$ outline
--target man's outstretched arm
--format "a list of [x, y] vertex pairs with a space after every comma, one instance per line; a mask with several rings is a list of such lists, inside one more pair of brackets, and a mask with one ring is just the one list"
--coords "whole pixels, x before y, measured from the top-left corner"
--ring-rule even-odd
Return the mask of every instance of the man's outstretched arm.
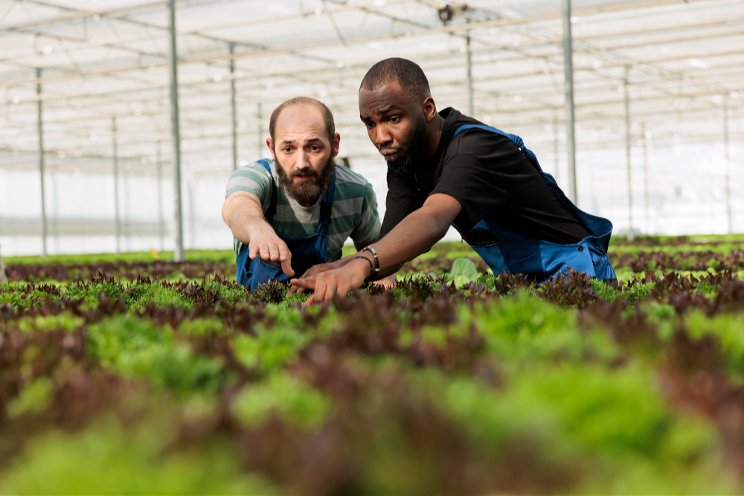
[[265, 219], [258, 197], [248, 192], [238, 191], [229, 195], [223, 204], [222, 213], [223, 219], [231, 230], [235, 238], [249, 246], [249, 258], [254, 259], [258, 256], [262, 259], [281, 263], [282, 271], [288, 276], [293, 276], [294, 272], [291, 266], [291, 254], [285, 242], [278, 236], [273, 228]]
[[[396, 272], [403, 264], [431, 248], [437, 241], [443, 237], [462, 208], [457, 200], [447, 194], [433, 194], [426, 201], [424, 205], [407, 216], [384, 237], [372, 245], [376, 251], [379, 259], [380, 270], [377, 279]], [[344, 296], [352, 289], [362, 285], [371, 272], [371, 267], [369, 261], [373, 261], [371, 254], [364, 252], [363, 256], [368, 260], [353, 259], [342, 267], [299, 279], [292, 279], [292, 285], [298, 288], [314, 290], [314, 294], [307, 302], [311, 303], [329, 300], [336, 296]]]

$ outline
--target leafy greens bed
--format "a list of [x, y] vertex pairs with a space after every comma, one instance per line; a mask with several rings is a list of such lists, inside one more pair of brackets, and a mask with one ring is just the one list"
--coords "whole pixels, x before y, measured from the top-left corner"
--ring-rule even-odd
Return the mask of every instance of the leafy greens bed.
[[622, 274], [620, 283], [609, 285], [574, 274], [537, 286], [522, 276], [491, 276], [462, 244], [443, 244], [407, 266], [396, 288], [386, 291], [371, 286], [326, 306], [303, 307], [304, 295], [287, 296], [285, 285], [271, 284], [251, 295], [231, 280], [231, 267], [223, 253], [179, 263], [140, 260], [9, 261], [10, 282], [0, 286], [0, 493], [264, 494], [435, 493], [741, 493], [744, 462], [744, 260], [736, 239], [710, 242], [688, 239], [682, 243], [645, 239], [620, 245], [613, 259]]

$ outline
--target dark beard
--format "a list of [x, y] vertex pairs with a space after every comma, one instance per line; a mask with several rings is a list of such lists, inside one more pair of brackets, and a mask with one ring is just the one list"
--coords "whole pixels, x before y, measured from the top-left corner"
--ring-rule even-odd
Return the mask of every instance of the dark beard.
[[[283, 168], [277, 159], [276, 169], [280, 186], [284, 188], [288, 195], [294, 199], [304, 207], [309, 207], [315, 204], [323, 193], [325, 193], [330, 182], [335, 165], [333, 157], [329, 157], [329, 159], [319, 174], [310, 169], [288, 175]], [[293, 179], [300, 176], [312, 176], [314, 180], [297, 184], [294, 183]]]
[[416, 122], [416, 126], [406, 154], [399, 156], [396, 160], [387, 162], [388, 170], [392, 175], [405, 178], [413, 175], [415, 168], [415, 163], [419, 157], [420, 151], [424, 144], [426, 137], [426, 128], [424, 120], [422, 118]]

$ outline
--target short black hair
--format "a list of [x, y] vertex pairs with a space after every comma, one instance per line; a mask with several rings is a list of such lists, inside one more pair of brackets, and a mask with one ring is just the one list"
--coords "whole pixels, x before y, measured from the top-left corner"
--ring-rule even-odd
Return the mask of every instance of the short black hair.
[[409, 60], [401, 58], [389, 58], [378, 62], [371, 67], [364, 77], [360, 85], [360, 89], [363, 88], [370, 90], [376, 89], [388, 82], [393, 81], [397, 81], [404, 90], [413, 95], [420, 96], [425, 98], [431, 96], [428, 79], [419, 65]]
[[298, 96], [285, 101], [275, 108], [270, 117], [269, 131], [272, 141], [274, 140], [275, 127], [279, 116], [285, 108], [296, 105], [312, 105], [317, 107], [321, 112], [329, 139], [332, 143], [335, 132], [335, 125], [332, 113], [328, 107], [320, 101], [314, 98], [303, 96]]

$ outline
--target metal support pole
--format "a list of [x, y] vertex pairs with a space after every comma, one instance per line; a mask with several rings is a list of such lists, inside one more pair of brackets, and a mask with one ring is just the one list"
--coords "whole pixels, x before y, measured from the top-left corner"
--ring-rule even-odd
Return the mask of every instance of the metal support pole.
[[724, 96], [723, 107], [724, 141], [725, 171], [725, 195], [726, 207], [727, 231], [728, 235], [733, 233], [733, 217], [732, 210], [731, 187], [731, 163], [730, 154], [729, 105], [728, 96]]
[[259, 101], [257, 104], [257, 157], [262, 157], [265, 152], [263, 152], [264, 143], [262, 122], [263, 118], [262, 111], [262, 105]]
[[116, 117], [112, 117], [112, 155], [113, 163], [114, 185], [114, 198], [116, 249], [118, 255], [121, 251], [121, 219], [120, 212], [119, 189], [119, 172], [118, 153], [117, 128]]
[[183, 230], [183, 220], [181, 187], [181, 156], [179, 110], [178, 93], [178, 77], [176, 34], [176, 17], [175, 0], [168, 0], [169, 22], [169, 42], [170, 50], [169, 57], [170, 79], [171, 117], [173, 159], [174, 165], [175, 218], [175, 238], [174, 261], [182, 261], [184, 257]]
[[165, 249], [164, 242], [165, 232], [164, 217], [163, 194], [163, 166], [162, 159], [161, 142], [158, 140], [157, 145], [156, 159], [157, 163], [157, 185], [158, 207], [158, 230], [160, 250], [162, 251]]
[[186, 183], [186, 188], [188, 195], [188, 206], [189, 236], [190, 243], [192, 246], [196, 245], [197, 226], [196, 225], [196, 215], [194, 186], [191, 177], [187, 176], [185, 181]]
[[230, 81], [230, 99], [231, 111], [232, 151], [233, 170], [238, 168], [237, 137], [237, 120], [236, 97], [235, 65], [234, 53], [235, 44], [231, 42], [229, 46], [230, 59], [229, 63]]
[[[472, 60], [471, 37], [470, 30], [467, 29], [465, 38], [466, 42], [466, 75], [467, 85], [468, 107], [468, 115], [472, 117], [474, 113], [474, 94], [472, 72]], [[470, 18], [468, 18], [466, 23], [470, 24]]]
[[59, 185], [59, 166], [58, 165], [53, 169], [49, 171], [54, 173], [50, 174], [51, 184], [51, 196], [52, 198], [51, 207], [50, 220], [50, 234], [54, 240], [54, 249], [58, 254], [61, 250], [60, 228]]
[[645, 124], [642, 124], [642, 159], [644, 183], [644, 195], [645, 217], [646, 234], [651, 234], [650, 215], [651, 211], [650, 200], [650, 186], [648, 162], [648, 140], [646, 134]]
[[623, 81], [624, 97], [625, 129], [625, 141], [627, 185], [628, 220], [628, 239], [632, 240], [634, 238], [633, 231], [633, 216], [632, 212], [633, 208], [632, 185], [631, 156], [631, 129], [630, 106], [629, 92], [628, 88], [629, 84], [629, 67], [625, 65], [625, 72]]
[[[124, 239], [126, 241], [125, 246], [127, 251], [132, 251], [132, 219], [130, 185], [131, 187], [131, 173], [126, 173], [123, 179], [123, 193], [124, 215], [122, 220]], [[129, 172], [130, 168], [128, 166], [125, 171]]]
[[554, 109], [553, 114], [553, 130], [554, 134], [553, 145], [554, 150], [555, 170], [555, 176], [556, 182], [560, 183], [560, 164], [559, 153], [560, 141], [559, 137], [558, 116], [558, 111]]
[[567, 148], [568, 166], [569, 196], [574, 203], [578, 203], [578, 197], [576, 171], [575, 128], [574, 85], [573, 62], [573, 44], [571, 14], [572, 10], [571, 5], [571, 0], [563, 0], [564, 55], [565, 75], [565, 92], [567, 123]]
[[46, 205], [45, 182], [45, 155], [43, 127], [42, 82], [41, 84], [42, 68], [36, 68], [36, 82], [37, 104], [37, 123], [38, 143], [41, 196], [41, 213], [42, 235], [42, 252], [43, 256], [48, 256], [47, 243], [48, 231]]

